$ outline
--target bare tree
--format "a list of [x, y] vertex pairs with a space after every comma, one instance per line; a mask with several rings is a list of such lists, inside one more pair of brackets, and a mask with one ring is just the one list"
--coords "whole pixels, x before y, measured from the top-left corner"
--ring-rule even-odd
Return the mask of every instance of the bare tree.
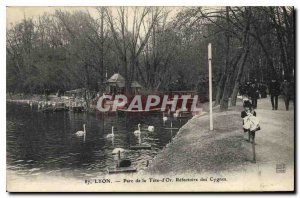
[[[114, 39], [115, 48], [120, 58], [125, 75], [125, 82], [126, 92], [130, 92], [130, 86], [133, 79], [139, 56], [146, 45], [151, 34], [151, 31], [158, 20], [161, 12], [161, 8], [153, 8], [149, 7], [139, 8], [137, 7], [133, 8], [121, 7], [117, 9], [117, 17], [114, 16], [111, 9], [107, 8], [105, 9], [106, 17], [108, 23], [112, 34]], [[145, 21], [151, 13], [153, 15], [147, 28], [142, 32], [142, 26], [144, 25]], [[128, 14], [129, 8], [131, 13], [133, 13], [133, 17], [131, 25], [131, 31], [129, 31], [129, 26]]]

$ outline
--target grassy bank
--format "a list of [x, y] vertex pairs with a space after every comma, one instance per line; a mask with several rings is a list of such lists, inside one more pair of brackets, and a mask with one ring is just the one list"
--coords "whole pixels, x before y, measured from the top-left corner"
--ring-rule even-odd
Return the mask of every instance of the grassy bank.
[[239, 167], [240, 168], [249, 161], [246, 157], [251, 158], [247, 155], [248, 151], [243, 145], [244, 138], [242, 133], [240, 116], [238, 110], [232, 110], [225, 112], [215, 112], [214, 117], [214, 131], [208, 131], [209, 125], [208, 115], [192, 119], [185, 126], [181, 128], [176, 137], [161, 154], [158, 155], [147, 171], [151, 173], [165, 173], [170, 172], [183, 173], [189, 171], [203, 172], [212, 171], [212, 172], [226, 170]]
[[207, 114], [201, 117], [195, 118], [191, 120], [184, 126], [180, 130], [177, 135], [173, 140], [153, 161], [146, 171], [149, 174], [163, 174], [210, 173], [234, 173], [240, 176], [247, 172], [260, 175], [270, 171], [275, 174], [277, 164], [284, 164], [287, 172], [292, 173], [294, 166], [294, 119], [293, 104], [290, 111], [285, 111], [283, 100], [279, 100], [279, 111], [272, 111], [269, 99], [261, 99], [258, 104], [258, 108], [256, 111], [261, 122], [261, 126], [262, 130], [256, 133], [256, 151], [257, 163], [252, 163], [252, 149], [251, 144], [247, 141], [247, 134], [243, 133], [242, 126], [242, 121], [240, 117], [240, 113], [242, 109], [241, 102], [239, 102], [237, 107], [232, 107], [229, 111], [223, 112], [219, 112], [216, 108], [214, 114], [214, 130], [209, 132], [209, 119]]

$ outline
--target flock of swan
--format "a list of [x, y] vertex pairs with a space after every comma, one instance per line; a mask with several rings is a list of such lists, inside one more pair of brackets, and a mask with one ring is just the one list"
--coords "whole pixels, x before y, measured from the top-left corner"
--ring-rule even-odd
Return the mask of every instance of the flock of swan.
[[[86, 133], [86, 129], [85, 126], [87, 125], [83, 124], [83, 131], [81, 130], [76, 132], [75, 134], [77, 137], [81, 137], [83, 136], [85, 140]], [[112, 126], [111, 131], [111, 133], [106, 135], [107, 140], [108, 139], [111, 139], [115, 137], [114, 130], [114, 126]], [[140, 122], [137, 126], [138, 129], [133, 132], [134, 134], [134, 135], [138, 136], [141, 135], [141, 125]], [[146, 130], [150, 132], [154, 132], [155, 128], [154, 126], [150, 125], [146, 128], [148, 129], [144, 129], [142, 130]], [[162, 118], [164, 125], [168, 119], [168, 118], [163, 111], [163, 116]], [[176, 111], [174, 114], [174, 117], [178, 117], [179, 116], [179, 112]], [[172, 123], [171, 124], [172, 126]]]
[[[127, 159], [122, 159], [121, 154], [122, 152], [123, 154], [126, 150], [122, 148], [114, 148], [111, 154], [115, 156], [117, 155], [117, 159], [115, 159], [117, 164], [116, 165], [117, 168], [122, 167], [127, 167], [131, 166], [131, 160]], [[150, 125], [149, 125], [145, 128], [141, 128], [141, 124], [139, 123], [137, 126], [137, 130], [135, 130], [134, 129], [133, 134], [139, 138], [139, 146], [141, 143], [141, 135], [142, 131], [154, 132], [155, 128], [154, 126]], [[83, 140], [85, 143], [86, 133], [86, 124], [83, 124], [83, 131], [81, 130], [76, 132], [75, 135], [78, 137], [82, 137], [83, 135]], [[107, 134], [106, 137], [106, 138], [111, 140], [113, 141], [115, 137], [114, 130], [114, 126], [112, 126], [111, 129], [111, 133]], [[163, 120], [164, 125], [169, 118], [163, 113], [162, 122]], [[171, 129], [171, 135], [172, 133], [172, 128], [173, 130], [172, 122], [171, 120], [171, 128], [164, 128], [167, 129]], [[175, 118], [175, 114], [174, 112], [174, 116]]]
[[[83, 131], [81, 130], [76, 132], [75, 135], [78, 137], [83, 137], [81, 136], [85, 137], [86, 135], [86, 127], [85, 129], [86, 124], [83, 124]], [[114, 130], [114, 126], [112, 126], [111, 131], [111, 133], [106, 135], [106, 138], [109, 139], [113, 138], [115, 137]], [[135, 133], [133, 134], [137, 136], [141, 134], [141, 131], [140, 124], [138, 124], [138, 130], [136, 130], [132, 133]], [[150, 126], [152, 125], [148, 126], [147, 131], [152, 132], [154, 132], [154, 126]]]
[[[84, 137], [84, 141], [85, 140], [86, 134], [86, 124], [83, 124], [83, 130], [80, 130], [75, 133], [75, 136], [80, 137]], [[53, 103], [47, 102], [39, 102], [38, 105], [38, 109], [42, 109], [43, 108], [47, 105], [51, 105], [55, 106], [55, 102]], [[106, 135], [107, 140], [108, 139], [111, 139], [115, 137], [114, 130], [114, 126], [112, 126], [111, 131], [111, 133]], [[138, 136], [141, 135], [141, 124], [138, 124], [137, 127], [138, 129], [133, 132], [134, 134], [134, 135]], [[155, 127], [151, 125], [150, 124], [147, 128], [142, 130], [146, 130], [150, 132], [154, 132]], [[162, 119], [165, 126], [166, 121], [167, 123], [168, 118], [163, 111], [163, 115]], [[179, 116], [179, 112], [176, 111], [173, 115], [174, 117], [178, 117]], [[32, 101], [28, 101], [28, 103], [32, 109], [33, 104]]]

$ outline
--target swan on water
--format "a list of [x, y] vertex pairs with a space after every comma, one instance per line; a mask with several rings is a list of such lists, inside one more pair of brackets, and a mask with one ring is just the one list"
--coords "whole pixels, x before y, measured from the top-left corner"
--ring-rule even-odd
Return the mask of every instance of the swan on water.
[[87, 135], [86, 134], [85, 124], [83, 124], [83, 127], [84, 131], [78, 131], [74, 134], [79, 137]]
[[169, 108], [167, 112], [170, 116], [171, 114], [171, 109]]
[[154, 126], [148, 126], [148, 131], [150, 132], [154, 132]]
[[178, 108], [173, 115], [175, 118], [179, 117], [180, 115], [180, 110]]
[[166, 114], [163, 112], [163, 122], [165, 123], [168, 119], [168, 117], [164, 115]]
[[114, 127], [112, 125], [112, 130], [111, 134], [109, 134], [105, 137], [108, 138], [114, 138]]
[[145, 128], [140, 128], [141, 132], [142, 131], [154, 132], [155, 127], [153, 125], [149, 125]]
[[138, 126], [138, 130], [136, 130], [135, 129], [134, 134], [137, 135], [141, 134], [140, 125], [139, 123]]

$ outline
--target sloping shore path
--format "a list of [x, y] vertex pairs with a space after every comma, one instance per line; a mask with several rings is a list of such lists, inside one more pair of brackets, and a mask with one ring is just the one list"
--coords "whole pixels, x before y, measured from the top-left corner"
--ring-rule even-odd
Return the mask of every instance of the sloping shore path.
[[242, 126], [242, 120], [240, 116], [242, 109], [242, 103], [240, 100], [237, 106], [231, 108], [225, 112], [220, 112], [216, 108], [213, 115], [214, 123], [214, 130], [209, 132], [209, 115], [205, 115], [191, 120], [181, 128], [177, 135], [170, 144], [157, 155], [145, 173], [151, 175], [207, 175], [211, 174], [214, 175], [233, 176], [241, 185], [231, 190], [244, 191], [258, 190], [257, 187], [261, 190], [293, 190], [294, 174], [294, 112], [293, 103], [291, 102], [289, 111], [285, 110], [283, 99], [279, 98], [279, 108], [276, 112], [272, 110], [269, 98], [258, 100], [257, 116], [260, 120], [261, 130], [256, 133], [256, 164], [252, 160], [252, 146], [247, 140], [249, 134], [243, 133]]

